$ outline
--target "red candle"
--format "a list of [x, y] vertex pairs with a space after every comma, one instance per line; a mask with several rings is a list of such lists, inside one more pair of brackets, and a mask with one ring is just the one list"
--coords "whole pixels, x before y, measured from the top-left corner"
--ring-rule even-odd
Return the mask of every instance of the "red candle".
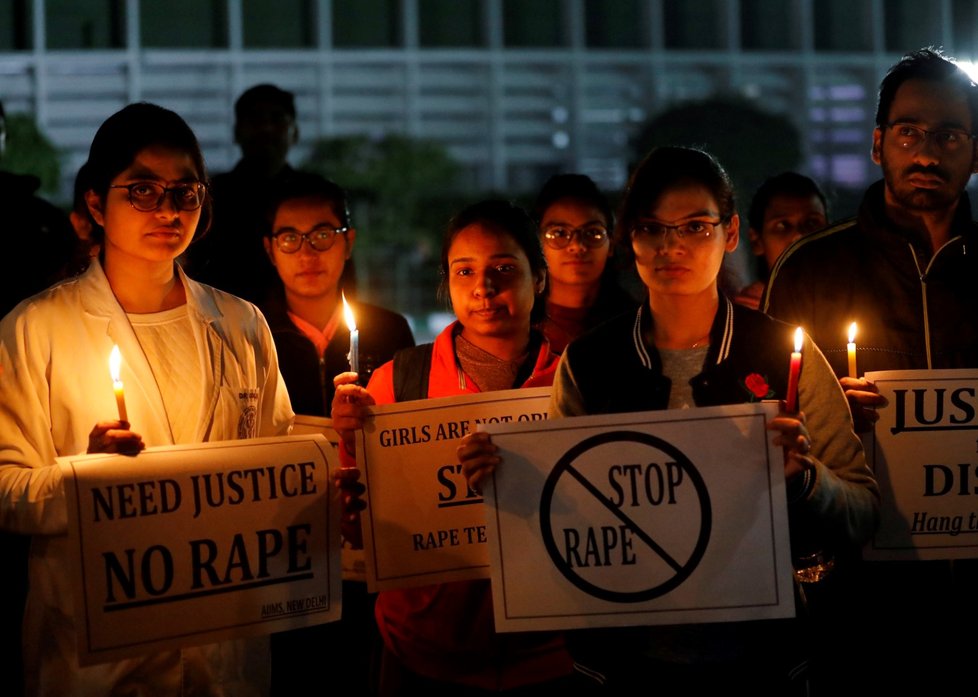
[[794, 351], [791, 353], [789, 375], [786, 399], [786, 411], [789, 413], [797, 413], [798, 409], [798, 384], [802, 360], [801, 349], [803, 341], [803, 331], [801, 327], [798, 327], [795, 332], [794, 339]]

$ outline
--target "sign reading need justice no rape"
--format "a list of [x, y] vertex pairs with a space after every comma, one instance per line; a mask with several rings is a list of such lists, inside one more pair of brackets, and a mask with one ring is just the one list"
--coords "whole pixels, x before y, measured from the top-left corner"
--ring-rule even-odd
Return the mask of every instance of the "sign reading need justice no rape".
[[339, 619], [340, 591], [338, 512], [330, 492], [330, 470], [337, 465], [334, 449], [321, 434], [151, 448], [134, 457], [115, 455], [88, 455], [58, 459], [64, 475], [69, 521], [69, 554], [77, 580], [74, 586], [80, 662], [84, 665], [167, 649], [318, 624]]

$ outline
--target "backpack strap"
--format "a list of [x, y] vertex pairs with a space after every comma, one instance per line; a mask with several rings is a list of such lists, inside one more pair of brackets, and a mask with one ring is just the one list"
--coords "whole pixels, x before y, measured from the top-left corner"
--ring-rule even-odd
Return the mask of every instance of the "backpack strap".
[[395, 400], [399, 402], [426, 399], [428, 395], [429, 380], [433, 349], [433, 344], [429, 343], [399, 350], [395, 354], [393, 360], [393, 379]]

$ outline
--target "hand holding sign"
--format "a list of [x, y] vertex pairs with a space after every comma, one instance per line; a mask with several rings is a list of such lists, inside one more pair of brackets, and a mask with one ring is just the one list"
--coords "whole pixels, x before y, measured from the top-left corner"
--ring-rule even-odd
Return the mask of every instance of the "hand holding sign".
[[482, 483], [490, 478], [501, 459], [497, 454], [498, 448], [492, 444], [490, 435], [486, 432], [472, 432], [462, 438], [456, 452], [468, 485], [475, 492], [482, 494]]
[[849, 403], [854, 423], [854, 429], [856, 433], [866, 433], [872, 430], [873, 426], [879, 419], [878, 409], [885, 408], [888, 404], [887, 399], [880, 394], [877, 386], [865, 377], [861, 378], [843, 377], [840, 382]]

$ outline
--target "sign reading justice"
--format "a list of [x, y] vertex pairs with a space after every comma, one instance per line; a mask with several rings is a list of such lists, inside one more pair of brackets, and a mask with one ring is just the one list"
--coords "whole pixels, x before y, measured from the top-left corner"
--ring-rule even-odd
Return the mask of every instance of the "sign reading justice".
[[978, 372], [971, 370], [947, 370], [943, 371], [884, 371], [867, 373], [866, 377], [875, 383], [889, 404], [879, 411], [880, 417], [867, 444], [867, 458], [877, 477], [882, 497], [879, 529], [864, 554], [868, 559], [949, 559], [978, 557], [978, 395]]
[[367, 507], [362, 517], [368, 586], [372, 590], [387, 590], [400, 587], [489, 577], [485, 511], [482, 497], [469, 489], [456, 456], [457, 441], [467, 433], [489, 423], [531, 423], [546, 419], [550, 387], [492, 392], [374, 406], [357, 437], [358, 461], [367, 490]]
[[794, 604], [782, 451], [770, 444], [774, 436], [765, 426], [776, 414], [776, 405], [767, 403], [560, 419], [528, 427], [520, 424], [486, 426], [504, 459], [485, 487], [496, 631], [557, 630], [589, 627], [730, 621], [794, 616]]
[[135, 457], [103, 454], [58, 458], [65, 480], [70, 552], [77, 579], [75, 600], [80, 662], [84, 665], [170, 648], [280, 631], [340, 619], [340, 590], [338, 509], [330, 493], [330, 471], [339, 464], [333, 447], [321, 434], [148, 448]]

